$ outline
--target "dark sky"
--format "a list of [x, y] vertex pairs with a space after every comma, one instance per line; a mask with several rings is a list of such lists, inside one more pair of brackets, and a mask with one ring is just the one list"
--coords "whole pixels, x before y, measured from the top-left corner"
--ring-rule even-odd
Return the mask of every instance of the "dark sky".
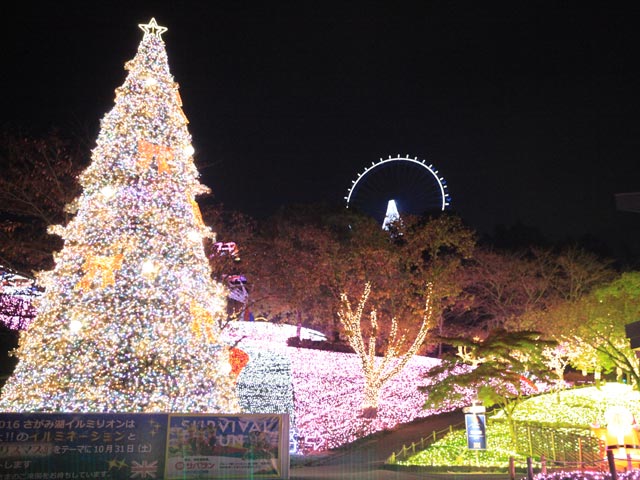
[[636, 243], [640, 214], [615, 211], [614, 193], [640, 190], [637, 162], [640, 143], [639, 9], [630, 2], [489, 1], [287, 2], [201, 1], [203, 2], [131, 2], [55, 2], [44, 8], [31, 1], [21, 2], [14, 13], [3, 13], [0, 55], [0, 78], [4, 87], [0, 107], [0, 122], [35, 128], [78, 126], [87, 127], [95, 139], [100, 118], [113, 106], [114, 89], [125, 81], [124, 63], [133, 57], [143, 33], [136, 26], [154, 17], [164, 27], [171, 72], [178, 81], [203, 180], [226, 206], [256, 215], [271, 213], [278, 205], [296, 202], [341, 202], [357, 173], [378, 158], [405, 153], [434, 164], [448, 182], [455, 209], [471, 227], [484, 231], [521, 221], [553, 238], [589, 234], [627, 239]]

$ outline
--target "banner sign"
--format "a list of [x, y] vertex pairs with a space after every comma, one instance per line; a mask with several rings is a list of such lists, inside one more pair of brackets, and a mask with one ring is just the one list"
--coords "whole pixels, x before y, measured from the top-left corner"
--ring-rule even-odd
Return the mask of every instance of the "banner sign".
[[265, 414], [217, 416], [195, 415], [170, 415], [169, 440], [165, 479], [232, 478], [281, 478], [284, 470], [281, 460], [286, 457], [286, 472], [288, 476], [288, 436], [288, 427], [283, 420], [283, 415]]
[[486, 450], [486, 419], [484, 414], [470, 413], [466, 413], [465, 418], [466, 432], [468, 449], [475, 450]]
[[203, 414], [163, 414], [37, 413], [0, 413], [0, 480], [42, 480], [65, 479], [167, 479], [252, 478], [287, 479], [289, 475], [288, 414], [211, 415]]

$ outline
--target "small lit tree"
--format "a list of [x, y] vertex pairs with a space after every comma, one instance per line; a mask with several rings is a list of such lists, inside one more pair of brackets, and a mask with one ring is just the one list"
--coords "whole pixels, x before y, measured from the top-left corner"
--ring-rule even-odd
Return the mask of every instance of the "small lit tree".
[[370, 337], [366, 341], [361, 326], [362, 316], [371, 291], [371, 285], [368, 281], [356, 309], [352, 310], [352, 306], [345, 292], [341, 296], [341, 306], [338, 315], [349, 343], [361, 360], [365, 379], [365, 386], [363, 408], [365, 414], [375, 415], [377, 411], [379, 392], [382, 385], [392, 377], [400, 372], [411, 358], [415, 355], [424, 341], [429, 330], [429, 325], [433, 315], [432, 302], [432, 284], [427, 285], [425, 309], [422, 321], [413, 343], [404, 354], [400, 354], [406, 339], [405, 335], [398, 335], [398, 323], [394, 316], [391, 321], [391, 328], [385, 352], [381, 359], [376, 358], [376, 346], [378, 338], [378, 324], [377, 311], [373, 308], [370, 313]]
[[559, 392], [564, 389], [565, 385], [564, 374], [566, 369], [569, 365], [571, 360], [569, 342], [561, 342], [553, 347], [545, 347], [542, 351], [542, 361], [549, 369], [553, 371], [556, 377], [555, 382], [556, 390]]

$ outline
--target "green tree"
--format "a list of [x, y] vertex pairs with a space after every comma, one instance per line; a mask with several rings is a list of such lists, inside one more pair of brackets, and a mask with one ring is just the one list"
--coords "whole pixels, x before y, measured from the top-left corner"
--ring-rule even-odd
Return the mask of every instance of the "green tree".
[[518, 406], [527, 395], [536, 392], [526, 375], [532, 375], [540, 379], [546, 380], [550, 373], [543, 361], [542, 348], [555, 346], [555, 342], [541, 338], [541, 333], [533, 331], [522, 331], [512, 332], [502, 329], [495, 329], [485, 339], [451, 338], [442, 338], [442, 342], [458, 347], [457, 353], [448, 354], [440, 365], [433, 368], [428, 372], [428, 377], [440, 379], [421, 389], [427, 394], [426, 408], [439, 407], [442, 403], [465, 399], [470, 390], [474, 392], [487, 408], [496, 405], [502, 409], [509, 424], [511, 434], [514, 445], [516, 441], [515, 426], [513, 415]]
[[[442, 215], [434, 218], [409, 217], [403, 218], [403, 234], [397, 242], [403, 271], [407, 277], [408, 287], [403, 289], [402, 302], [412, 307], [414, 316], [420, 312], [422, 300], [425, 294], [425, 285], [433, 284], [433, 295], [436, 335], [445, 336], [445, 312], [450, 311], [461, 301], [465, 285], [463, 272], [466, 262], [472, 258], [476, 245], [476, 235], [473, 230], [465, 226], [459, 217], [451, 215]], [[442, 353], [440, 344], [438, 354]]]
[[[636, 388], [640, 388], [640, 366], [636, 354], [631, 348], [625, 332], [625, 325], [637, 320], [640, 316], [640, 272], [628, 272], [622, 274], [615, 280], [594, 290], [564, 308], [558, 309], [561, 314], [570, 309], [570, 314], [565, 316], [564, 335], [578, 344], [586, 345], [597, 354], [598, 362], [595, 368], [596, 372], [600, 369], [609, 370], [616, 368], [621, 370]], [[581, 356], [573, 361], [577, 368]], [[589, 365], [583, 362], [581, 366]]]

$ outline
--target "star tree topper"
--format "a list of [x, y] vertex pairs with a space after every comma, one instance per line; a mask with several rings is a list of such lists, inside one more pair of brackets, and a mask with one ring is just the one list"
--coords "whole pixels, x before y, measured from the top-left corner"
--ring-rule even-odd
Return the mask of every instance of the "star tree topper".
[[153, 35], [160, 38], [163, 33], [167, 31], [167, 27], [159, 26], [154, 18], [152, 17], [148, 24], [141, 24], [137, 25], [143, 30], [145, 35]]

